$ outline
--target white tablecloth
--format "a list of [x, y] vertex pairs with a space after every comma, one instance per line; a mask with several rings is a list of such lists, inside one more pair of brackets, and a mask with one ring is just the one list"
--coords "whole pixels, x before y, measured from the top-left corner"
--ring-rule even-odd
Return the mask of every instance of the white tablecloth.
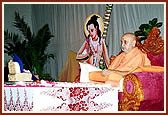
[[118, 88], [114, 88], [109, 85], [103, 85], [91, 83], [87, 84], [88, 83], [67, 83], [59, 82], [53, 86], [37, 87], [4, 87], [4, 110], [7, 111], [110, 111], [114, 112], [118, 111]]

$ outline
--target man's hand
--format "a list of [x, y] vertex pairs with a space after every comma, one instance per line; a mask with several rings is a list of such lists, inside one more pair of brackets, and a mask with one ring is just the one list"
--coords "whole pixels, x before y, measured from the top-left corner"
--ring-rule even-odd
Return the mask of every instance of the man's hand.
[[106, 69], [105, 68], [102, 72], [102, 76], [105, 76], [111, 74], [112, 70]]

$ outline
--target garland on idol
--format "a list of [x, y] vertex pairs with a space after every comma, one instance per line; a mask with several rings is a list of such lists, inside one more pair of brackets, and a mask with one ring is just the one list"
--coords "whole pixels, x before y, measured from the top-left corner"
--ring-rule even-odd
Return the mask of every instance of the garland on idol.
[[[99, 64], [99, 56], [101, 52], [102, 47], [101, 46], [101, 39], [100, 37], [99, 44], [99, 45], [97, 57], [95, 55], [95, 51], [93, 49], [93, 45], [91, 41], [93, 40], [91, 39], [93, 38], [89, 37], [89, 46], [93, 54], [93, 66], [94, 64], [97, 68]], [[95, 62], [96, 59], [96, 64]]]

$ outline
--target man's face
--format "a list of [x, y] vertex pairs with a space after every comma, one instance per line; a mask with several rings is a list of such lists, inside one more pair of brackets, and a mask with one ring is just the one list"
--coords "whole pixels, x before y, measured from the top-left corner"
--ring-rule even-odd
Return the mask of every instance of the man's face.
[[94, 24], [90, 24], [89, 26], [88, 24], [88, 31], [90, 35], [92, 38], [92, 39], [96, 39], [95, 38], [97, 34], [97, 31], [95, 27], [94, 28]]
[[133, 44], [132, 46], [133, 39], [128, 36], [123, 36], [121, 41], [122, 43], [122, 45], [121, 46], [123, 51], [127, 53], [131, 50], [133, 49]]

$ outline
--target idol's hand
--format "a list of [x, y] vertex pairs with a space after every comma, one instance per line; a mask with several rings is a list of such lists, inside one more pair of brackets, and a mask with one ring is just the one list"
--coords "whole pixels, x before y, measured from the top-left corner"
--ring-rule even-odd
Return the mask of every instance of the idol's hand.
[[105, 76], [111, 74], [112, 71], [107, 69], [104, 69], [102, 72], [102, 76]]

